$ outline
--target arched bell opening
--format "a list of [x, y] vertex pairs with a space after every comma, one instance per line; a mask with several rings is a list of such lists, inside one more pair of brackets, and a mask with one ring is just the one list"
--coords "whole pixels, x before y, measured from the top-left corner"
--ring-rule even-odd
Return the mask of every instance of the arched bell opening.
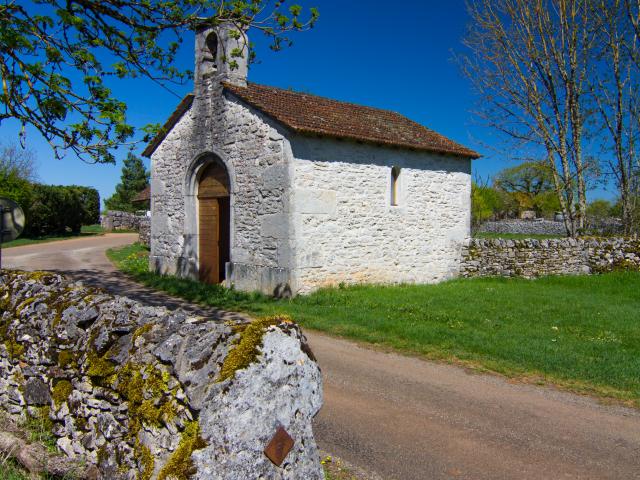
[[211, 284], [220, 283], [225, 280], [226, 263], [230, 261], [230, 195], [231, 189], [227, 170], [221, 162], [213, 161], [203, 167], [199, 173], [197, 185], [198, 231], [198, 267], [200, 281]]

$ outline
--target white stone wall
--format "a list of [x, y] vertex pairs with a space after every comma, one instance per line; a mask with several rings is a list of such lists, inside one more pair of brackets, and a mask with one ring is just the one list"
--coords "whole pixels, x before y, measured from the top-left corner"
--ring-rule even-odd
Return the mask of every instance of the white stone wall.
[[160, 272], [197, 278], [198, 252], [198, 236], [196, 191], [190, 186], [199, 166], [198, 159], [208, 152], [214, 153], [227, 167], [231, 183], [231, 260], [234, 265], [231, 282], [241, 289], [269, 291], [273, 282], [279, 283], [286, 277], [293, 262], [288, 220], [291, 155], [287, 141], [276, 127], [258, 113], [223, 93], [221, 86], [214, 77], [206, 87], [201, 87], [192, 107], [174, 127], [151, 157], [151, 197], [152, 218], [150, 263], [153, 269]]
[[[347, 283], [423, 283], [440, 281], [459, 274], [462, 245], [470, 232], [470, 160], [460, 158], [326, 139], [295, 137], [291, 142], [294, 158], [293, 218], [296, 234], [297, 267], [295, 273], [297, 291], [307, 292], [319, 287]], [[399, 186], [399, 206], [391, 206], [391, 169], [394, 165], [401, 167]]]

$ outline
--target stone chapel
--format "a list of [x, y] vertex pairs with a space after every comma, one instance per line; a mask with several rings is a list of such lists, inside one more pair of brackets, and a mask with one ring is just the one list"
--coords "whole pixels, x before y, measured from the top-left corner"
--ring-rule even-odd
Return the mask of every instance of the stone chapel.
[[[281, 296], [309, 292], [324, 286], [357, 283], [424, 283], [440, 281], [458, 275], [463, 242], [470, 236], [471, 161], [480, 155], [395, 112], [387, 111], [247, 82], [248, 66], [244, 36], [234, 34], [231, 26], [201, 28], [196, 34], [194, 93], [187, 95], [143, 153], [151, 159], [151, 211], [150, 268], [156, 272], [223, 284], [247, 291], [260, 291]], [[232, 64], [227, 60], [233, 50], [246, 52]]]

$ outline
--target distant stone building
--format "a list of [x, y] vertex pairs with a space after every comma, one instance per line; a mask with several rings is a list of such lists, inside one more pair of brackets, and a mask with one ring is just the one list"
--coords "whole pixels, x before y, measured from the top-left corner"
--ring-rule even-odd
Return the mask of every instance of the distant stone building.
[[237, 58], [237, 69], [222, 60], [234, 49], [244, 47], [227, 26], [216, 28], [204, 28], [196, 33], [195, 93], [187, 95], [143, 154], [151, 157], [151, 268], [156, 271], [275, 294], [293, 294], [340, 283], [436, 282], [454, 276], [459, 272], [462, 245], [470, 231], [470, 163], [478, 154], [396, 113], [247, 82], [247, 63], [245, 57]]

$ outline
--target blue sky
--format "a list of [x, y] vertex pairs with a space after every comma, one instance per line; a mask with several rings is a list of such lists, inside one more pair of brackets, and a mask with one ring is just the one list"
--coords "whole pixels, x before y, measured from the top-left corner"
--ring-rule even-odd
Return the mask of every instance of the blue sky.
[[[454, 51], [462, 51], [461, 41], [468, 20], [464, 0], [411, 0], [376, 8], [377, 2], [333, 0], [298, 0], [300, 4], [319, 7], [321, 18], [314, 29], [294, 36], [294, 47], [275, 53], [270, 51], [266, 39], [255, 31], [251, 39], [256, 42], [259, 63], [252, 65], [248, 78], [253, 82], [298, 90], [342, 100], [396, 111], [482, 153], [484, 157], [474, 162], [474, 173], [484, 178], [507, 166], [516, 164], [498, 152], [503, 143], [499, 136], [477, 124], [471, 112], [476, 101], [469, 84], [452, 59]], [[64, 160], [55, 160], [47, 144], [34, 132], [28, 131], [27, 146], [36, 151], [40, 182], [54, 184], [76, 184], [92, 186], [98, 189], [103, 199], [112, 194], [120, 176], [121, 161], [126, 155], [126, 150], [117, 151], [118, 165], [88, 165], [69, 154]], [[128, 104], [130, 122], [137, 126], [165, 121], [179, 101], [180, 97], [191, 90], [191, 84], [173, 88], [178, 97], [147, 80], [125, 80], [111, 85], [116, 94]], [[182, 67], [193, 68], [193, 34], [185, 38], [179, 61]], [[0, 138], [3, 143], [17, 139], [18, 125], [8, 121], [0, 127]], [[611, 198], [614, 192], [599, 190], [592, 193], [591, 197]], [[145, 146], [141, 145], [135, 152], [140, 153]]]

